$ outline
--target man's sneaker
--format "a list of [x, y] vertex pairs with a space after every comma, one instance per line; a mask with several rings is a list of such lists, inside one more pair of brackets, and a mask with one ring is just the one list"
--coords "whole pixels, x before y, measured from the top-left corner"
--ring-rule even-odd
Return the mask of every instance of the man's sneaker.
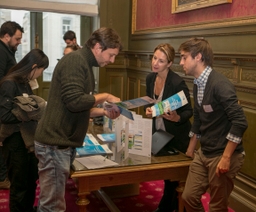
[[9, 189], [10, 187], [10, 182], [7, 177], [5, 180], [0, 182], [0, 189]]

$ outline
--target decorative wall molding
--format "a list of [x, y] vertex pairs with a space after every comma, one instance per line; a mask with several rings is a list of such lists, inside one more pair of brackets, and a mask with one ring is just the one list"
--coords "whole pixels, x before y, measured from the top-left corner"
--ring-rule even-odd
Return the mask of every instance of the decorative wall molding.
[[206, 36], [235, 35], [239, 34], [240, 35], [245, 35], [256, 34], [256, 16], [247, 17], [243, 18], [233, 18], [222, 20], [202, 22], [198, 23], [184, 24], [175, 25], [166, 27], [162, 27], [151, 29], [139, 30], [139, 31], [135, 29], [136, 19], [135, 15], [133, 15], [132, 22], [132, 31], [131, 40], [145, 40], [149, 39], [170, 38], [190, 37], [193, 36]]
[[206, 7], [213, 6], [220, 4], [228, 3], [232, 3], [232, 0], [201, 0], [193, 1], [188, 0], [184, 1], [174, 0], [176, 1], [172, 1], [172, 13], [177, 13], [186, 11], [193, 10]]
[[[256, 110], [256, 59], [255, 55], [251, 54], [242, 54], [226, 53], [228, 54], [220, 53], [215, 53], [214, 62], [213, 66], [215, 70], [221, 73], [229, 79], [234, 85], [238, 94], [239, 101], [243, 107], [250, 109]], [[146, 74], [151, 71], [151, 59], [153, 55], [153, 52], [139, 51], [125, 51], [123, 60], [126, 60], [126, 68], [127, 74], [131, 70], [141, 72]], [[189, 76], [185, 76], [184, 72], [182, 68], [179, 64], [179, 56], [177, 53], [174, 64], [172, 66], [172, 70], [179, 74], [184, 78], [191, 89], [193, 85], [193, 77]]]
[[231, 194], [230, 203], [232, 206], [236, 208], [236, 211], [242, 211], [251, 212], [255, 212], [256, 210], [256, 181], [241, 173], [239, 173], [235, 181], [235, 186]]

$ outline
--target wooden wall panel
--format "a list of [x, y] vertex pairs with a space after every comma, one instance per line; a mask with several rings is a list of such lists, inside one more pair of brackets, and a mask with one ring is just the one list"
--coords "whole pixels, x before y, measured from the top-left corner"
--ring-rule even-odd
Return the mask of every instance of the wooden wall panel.
[[133, 99], [137, 97], [137, 81], [136, 76], [128, 74], [127, 77], [127, 95], [126, 93], [127, 99], [125, 100], [129, 99]]
[[[159, 44], [167, 42], [171, 44], [176, 51], [176, 56], [171, 69], [183, 77], [189, 88], [192, 98], [193, 81], [193, 77], [185, 75], [179, 63], [179, 54], [178, 49], [181, 43], [192, 37], [203, 37], [209, 41], [213, 49], [215, 57], [214, 68], [227, 77], [235, 86], [239, 100], [245, 112], [249, 126], [243, 138], [246, 155], [245, 162], [235, 184], [235, 188], [231, 195], [230, 206], [237, 211], [256, 211], [256, 202], [255, 198], [256, 182], [256, 173], [255, 164], [256, 159], [255, 148], [256, 150], [255, 134], [256, 124], [255, 120], [256, 114], [256, 30], [256, 2], [252, 0], [240, 1], [242, 0], [233, 0], [233, 4], [216, 6], [173, 15], [168, 4], [171, 5], [170, 0], [160, 1], [164, 4], [159, 5], [157, 0], [155, 0], [150, 3], [146, 0], [121, 1], [117, 0], [105, 0], [103, 4], [108, 4], [107, 10], [100, 6], [101, 13], [101, 17], [103, 25], [110, 25], [117, 29], [121, 29], [121, 35], [129, 35], [128, 47], [122, 56], [126, 62], [122, 69], [125, 83], [131, 87], [123, 95], [129, 97], [143, 96], [145, 86], [144, 81], [147, 74], [151, 72], [150, 63], [154, 48]], [[140, 4], [139, 7], [130, 7], [130, 24], [126, 19], [127, 13], [123, 14], [120, 10], [113, 16], [113, 7], [126, 8], [136, 1]], [[110, 85], [102, 85], [102, 91], [109, 90]], [[110, 68], [121, 68], [114, 64]], [[117, 18], [113, 22], [112, 17]], [[157, 6], [152, 8], [152, 4]], [[138, 113], [143, 113], [140, 109]], [[103, 74], [104, 81], [106, 76]], [[151, 14], [160, 14], [155, 16]], [[118, 25], [114, 24], [119, 21]]]
[[126, 87], [125, 82], [126, 78], [126, 74], [123, 74], [123, 72], [117, 69], [114, 69], [110, 68], [112, 69], [107, 69], [107, 79], [109, 87], [108, 92], [114, 95], [123, 99], [125, 98], [125, 94], [124, 96], [126, 89], [125, 89]]
[[[138, 96], [145, 96], [146, 94], [146, 78], [145, 80], [146, 75], [145, 73], [143, 77], [138, 80], [138, 90], [139, 88], [138, 92]], [[145, 114], [144, 107], [140, 107], [139, 109], [138, 107], [138, 114], [140, 114], [144, 116], [142, 117], [146, 117]]]

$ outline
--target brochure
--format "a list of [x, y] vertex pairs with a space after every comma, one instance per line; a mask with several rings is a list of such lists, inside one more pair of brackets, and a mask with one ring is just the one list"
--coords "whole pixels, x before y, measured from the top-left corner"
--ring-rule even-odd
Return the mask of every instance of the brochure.
[[[129, 119], [128, 119], [124, 116], [120, 115], [116, 120], [115, 132], [116, 138], [116, 148], [117, 152], [121, 152], [119, 151], [124, 150], [124, 159], [128, 157], [129, 152], [128, 151], [128, 142], [129, 128]], [[132, 121], [130, 121], [130, 122], [134, 122]]]
[[112, 167], [119, 166], [119, 164], [113, 161], [112, 161], [105, 157], [99, 155], [95, 155], [95, 156], [84, 157], [80, 158], [76, 158], [75, 160], [82, 164], [84, 166], [89, 169], [95, 169], [108, 167]]
[[128, 110], [131, 109], [143, 106], [149, 104], [155, 103], [155, 100], [154, 100], [147, 96], [142, 96], [144, 97], [141, 97], [134, 99], [121, 102], [115, 103], [104, 102], [103, 104], [103, 108], [110, 111], [113, 110], [117, 112], [120, 111], [121, 114], [126, 117], [132, 120], [134, 120], [133, 115], [131, 111]]
[[113, 154], [113, 153], [109, 148], [107, 144], [102, 144], [104, 145], [99, 144], [96, 138], [91, 134], [87, 134], [84, 140], [83, 145], [82, 147], [77, 147], [76, 149], [77, 153], [77, 157], [87, 156], [92, 155], [104, 155]]
[[107, 143], [111, 143], [115, 142], [116, 138], [115, 133], [105, 133], [103, 134], [97, 134], [97, 137], [102, 141]]
[[134, 122], [130, 122], [129, 125], [128, 144], [129, 153], [144, 156], [151, 157], [151, 150], [152, 130], [152, 119], [144, 118], [142, 116], [134, 114]]
[[129, 155], [129, 154], [133, 154], [145, 156], [150, 157], [151, 155], [151, 151], [152, 129], [152, 119], [144, 118], [140, 115], [135, 114], [133, 111], [134, 121], [132, 121], [123, 116], [119, 116], [116, 120], [115, 135], [116, 133], [116, 151], [118, 154], [117, 158], [118, 157], [123, 160], [127, 159]]
[[86, 134], [86, 135], [84, 139], [83, 146], [87, 145], [91, 146], [94, 145], [92, 146], [96, 145], [100, 145], [96, 138], [91, 134], [90, 133]]
[[89, 146], [85, 146], [78, 148], [76, 148], [78, 158], [79, 157], [93, 155], [104, 155], [113, 154], [113, 153], [109, 148], [106, 143], [102, 145]]
[[176, 94], [158, 103], [152, 106], [151, 109], [153, 110], [152, 117], [158, 116], [168, 112], [168, 110], [172, 111], [177, 109], [187, 104], [188, 102], [186, 97], [183, 91], [183, 90]]
[[116, 120], [115, 119], [111, 119], [106, 116], [104, 116], [103, 119], [103, 129], [105, 133], [111, 133], [115, 131], [115, 124]]
[[147, 96], [142, 96], [144, 97], [140, 97], [135, 99], [124, 101], [116, 104], [118, 104], [118, 105], [127, 109], [131, 109], [143, 106], [148, 104], [152, 104], [155, 103], [155, 100]]

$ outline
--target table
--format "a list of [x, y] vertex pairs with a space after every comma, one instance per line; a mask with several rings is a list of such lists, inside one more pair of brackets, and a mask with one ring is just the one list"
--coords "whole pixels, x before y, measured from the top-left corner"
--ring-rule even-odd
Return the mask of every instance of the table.
[[74, 171], [74, 169], [71, 173], [71, 178], [73, 178], [77, 181], [78, 191], [78, 199], [76, 203], [79, 207], [79, 212], [86, 212], [86, 205], [90, 204], [86, 196], [90, 194], [90, 192], [94, 191], [98, 191], [101, 196], [111, 211], [119, 211], [111, 201], [105, 194], [101, 189], [101, 187], [120, 185], [144, 182], [149, 181], [169, 179], [172, 181], [178, 181], [180, 182], [177, 190], [179, 194], [179, 212], [182, 212], [184, 208], [180, 197], [182, 193], [188, 172], [191, 159], [181, 153], [177, 155], [158, 157], [151, 157], [151, 158], [139, 156], [131, 155], [117, 167], [113, 167], [89, 170], [90, 169]]

